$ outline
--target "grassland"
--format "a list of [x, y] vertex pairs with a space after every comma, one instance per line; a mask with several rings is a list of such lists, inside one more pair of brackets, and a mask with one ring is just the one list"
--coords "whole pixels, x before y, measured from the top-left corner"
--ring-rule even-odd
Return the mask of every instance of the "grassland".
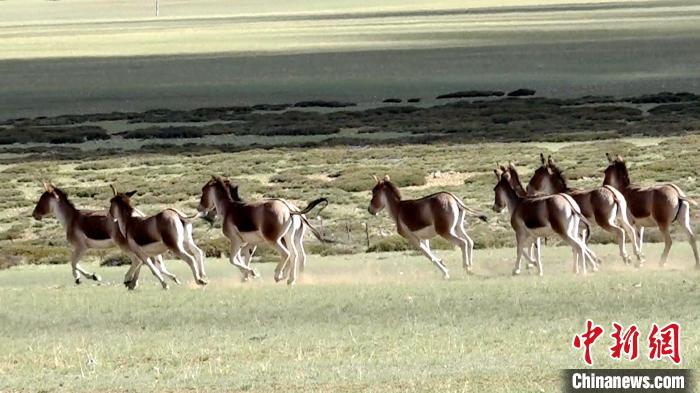
[[[319, 391], [413, 392], [559, 392], [559, 369], [582, 366], [581, 354], [570, 349], [573, 335], [582, 332], [588, 317], [610, 330], [610, 321], [640, 325], [642, 358], [636, 362], [612, 361], [607, 357], [607, 336], [592, 348], [596, 367], [670, 367], [666, 362], [652, 363], [645, 358], [644, 339], [652, 322], [678, 321], [682, 327], [683, 368], [698, 368], [700, 355], [697, 308], [698, 278], [686, 243], [673, 248], [670, 266], [660, 271], [654, 263], [639, 271], [615, 261], [604, 265], [601, 272], [582, 278], [571, 273], [570, 249], [547, 247], [544, 254], [546, 276], [510, 277], [513, 249], [477, 249], [475, 274], [469, 277], [460, 272], [457, 252], [441, 251], [454, 275], [446, 282], [426, 260], [413, 254], [394, 253], [323, 257], [313, 256], [297, 287], [290, 289], [271, 280], [271, 264], [260, 265], [264, 277], [248, 284], [239, 283], [239, 273], [224, 261], [211, 259], [206, 264], [212, 283], [205, 288], [195, 288], [182, 262], [170, 261], [169, 266], [187, 282], [164, 293], [150, 275], [134, 293], [127, 293], [120, 284], [123, 268], [96, 268], [106, 278], [101, 285], [71, 285], [67, 266], [26, 266], [1, 273], [0, 277], [0, 391], [135, 391], [194, 392], [215, 391], [296, 392]], [[607, 261], [615, 258], [614, 246], [593, 246]], [[660, 248], [652, 244], [647, 254], [659, 254]]]

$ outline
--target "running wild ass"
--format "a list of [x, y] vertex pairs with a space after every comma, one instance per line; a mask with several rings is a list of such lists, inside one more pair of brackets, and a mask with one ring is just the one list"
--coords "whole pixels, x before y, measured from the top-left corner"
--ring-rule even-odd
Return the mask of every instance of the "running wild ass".
[[214, 209], [223, 218], [222, 231], [230, 242], [230, 262], [243, 271], [248, 271], [254, 278], [258, 274], [242, 261], [240, 252], [243, 247], [261, 244], [267, 244], [273, 247], [281, 257], [275, 271], [274, 279], [279, 282], [287, 275], [287, 283], [293, 286], [296, 282], [298, 265], [305, 263], [305, 253], [303, 249], [304, 226], [308, 226], [319, 240], [325, 241], [317, 230], [312, 227], [304, 215], [321, 203], [328, 203], [324, 197], [313, 201], [303, 210], [299, 210], [284, 199], [271, 199], [254, 202], [245, 202], [233, 199], [229, 182], [218, 176], [214, 176], [203, 186], [198, 211], [208, 212]]
[[597, 223], [602, 229], [616, 236], [619, 247], [619, 251], [624, 263], [630, 263], [631, 259], [627, 252], [625, 244], [625, 238], [626, 232], [631, 236], [636, 257], [641, 262], [641, 258], [636, 240], [636, 232], [630, 223], [627, 216], [627, 203], [625, 198], [617, 189], [610, 185], [606, 185], [592, 189], [586, 190], [570, 188], [561, 169], [556, 166], [550, 155], [546, 161], [544, 155], [540, 154], [541, 165], [535, 172], [527, 187], [528, 195], [565, 193], [571, 196], [579, 206], [584, 217], [590, 221]]
[[700, 260], [698, 253], [695, 234], [693, 233], [690, 221], [690, 204], [697, 205], [697, 203], [687, 197], [683, 191], [675, 184], [660, 184], [644, 187], [632, 184], [625, 161], [619, 156], [613, 157], [608, 153], [606, 155], [609, 165], [605, 170], [604, 184], [614, 187], [622, 193], [627, 201], [629, 218], [634, 226], [638, 231], [637, 235], [639, 252], [642, 252], [644, 227], [658, 227], [664, 237], [665, 247], [661, 255], [660, 264], [665, 265], [672, 243], [670, 232], [670, 227], [673, 222], [679, 221], [687, 235], [695, 260], [696, 268], [700, 268]]
[[542, 263], [533, 259], [530, 255], [530, 248], [537, 238], [555, 233], [571, 246], [574, 254], [574, 271], [578, 274], [581, 270], [586, 274], [586, 264], [587, 260], [597, 271], [596, 257], [579, 236], [579, 225], [582, 220], [587, 227], [588, 225], [575, 202], [570, 196], [564, 194], [536, 197], [526, 197], [518, 194], [511, 184], [512, 179], [509, 171], [494, 169], [497, 183], [494, 189], [495, 197], [493, 210], [499, 213], [507, 209], [510, 213], [510, 223], [516, 234], [517, 252], [515, 266], [513, 270], [514, 276], [521, 273], [521, 259], [524, 255], [530, 262], [536, 264], [540, 275], [543, 275]]
[[[132, 267], [135, 262], [134, 255], [130, 252], [126, 240], [114, 222], [110, 220], [106, 211], [79, 210], [72, 204], [66, 193], [51, 183], [44, 183], [44, 191], [40, 197], [33, 211], [32, 215], [37, 221], [52, 213], [59, 220], [66, 232], [66, 238], [73, 248], [71, 259], [71, 266], [76, 285], [81, 283], [81, 275], [96, 281], [100, 281], [100, 277], [96, 274], [87, 271], [78, 263], [88, 249], [103, 249], [117, 246], [132, 259]], [[160, 272], [179, 284], [176, 276], [167, 270], [161, 256], [157, 255], [154, 264]], [[135, 209], [133, 214], [142, 216], [144, 215]], [[128, 273], [124, 284], [130, 284]]]
[[[192, 225], [184, 214], [172, 208], [168, 208], [155, 215], [147, 217], [133, 217], [134, 208], [131, 203], [131, 198], [137, 191], [118, 193], [115, 188], [111, 185], [114, 195], [110, 202], [108, 215], [118, 226], [120, 232], [126, 238], [129, 249], [139, 260], [141, 264], [145, 263], [159, 280], [163, 288], [167, 289], [168, 285], [148, 257], [161, 254], [168, 250], [172, 252], [187, 263], [191, 268], [196, 283], [200, 285], [207, 285], [204, 269], [204, 253], [194, 242], [192, 235]], [[132, 266], [128, 274], [133, 277], [141, 265]]]
[[473, 263], [473, 240], [468, 236], [464, 227], [465, 215], [475, 216], [486, 222], [486, 217], [465, 205], [458, 197], [448, 192], [440, 192], [418, 199], [404, 200], [398, 187], [390, 181], [390, 177], [387, 175], [381, 180], [374, 176], [377, 183], [372, 190], [372, 198], [368, 208], [370, 214], [377, 215], [383, 208], [387, 208], [391, 217], [396, 223], [398, 233], [405, 238], [425, 255], [443, 274], [445, 279], [449, 278], [448, 270], [444, 263], [430, 249], [429, 240], [439, 235], [461, 249], [464, 269], [469, 273]]

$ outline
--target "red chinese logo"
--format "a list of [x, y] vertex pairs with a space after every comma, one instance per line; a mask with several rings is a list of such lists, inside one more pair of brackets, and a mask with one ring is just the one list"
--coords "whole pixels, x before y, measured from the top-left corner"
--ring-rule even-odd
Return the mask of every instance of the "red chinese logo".
[[573, 347], [576, 349], [580, 349], [585, 348], [584, 355], [584, 360], [588, 365], [592, 365], [591, 351], [591, 347], [595, 342], [599, 336], [603, 333], [603, 328], [594, 324], [592, 320], [587, 320], [586, 325], [586, 332], [580, 335], [575, 335], [573, 342]]
[[621, 359], [622, 355], [625, 355], [632, 361], [638, 358], [639, 352], [638, 342], [639, 336], [638, 328], [635, 324], [631, 325], [623, 334], [623, 328], [620, 324], [613, 322], [613, 327], [614, 331], [610, 336], [615, 340], [615, 344], [610, 349], [610, 354], [613, 359]]
[[659, 360], [666, 356], [676, 364], [679, 364], [681, 360], [680, 351], [680, 325], [676, 323], [670, 323], [662, 328], [660, 328], [655, 322], [652, 326], [648, 339], [649, 345], [649, 360]]
[[[676, 323], [670, 323], [662, 327], [653, 322], [648, 338], [648, 357], [650, 361], [662, 360], [666, 358], [677, 364], [681, 363], [680, 346], [680, 325]], [[609, 348], [609, 354], [612, 359], [618, 359], [626, 358], [634, 362], [639, 356], [639, 340], [640, 332], [636, 324], [632, 324], [626, 329], [618, 323], [612, 322], [613, 331], [610, 335], [614, 342]], [[603, 328], [597, 325], [591, 320], [586, 320], [586, 332], [575, 335], [573, 341], [573, 349], [584, 350], [584, 360], [587, 365], [592, 365], [592, 346], [604, 332]]]

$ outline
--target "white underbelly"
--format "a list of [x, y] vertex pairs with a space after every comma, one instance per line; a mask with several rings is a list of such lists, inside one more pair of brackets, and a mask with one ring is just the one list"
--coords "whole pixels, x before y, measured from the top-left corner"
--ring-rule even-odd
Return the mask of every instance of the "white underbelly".
[[110, 248], [114, 246], [114, 242], [110, 239], [97, 240], [88, 238], [86, 240], [86, 244], [89, 248], [100, 249]]
[[426, 227], [419, 230], [413, 231], [412, 232], [414, 235], [420, 239], [431, 239], [438, 235], [434, 227], [435, 226], [431, 225]]
[[546, 225], [548, 226], [540, 227], [541, 228], [528, 229], [528, 233], [529, 233], [534, 237], [543, 237], [548, 236], [553, 234], [553, 231], [550, 225]]
[[244, 243], [251, 244], [261, 244], [266, 243], [266, 240], [263, 235], [260, 231], [252, 231], [250, 232], [238, 232], [239, 237], [241, 238]]
[[159, 255], [164, 253], [167, 251], [167, 247], [164, 243], [160, 242], [154, 242], [156, 243], [151, 243], [147, 245], [141, 246], [141, 248], [149, 257], [152, 256]]
[[635, 225], [637, 226], [652, 227], [656, 227], [657, 225], [656, 221], [651, 217], [647, 217], [643, 218], [634, 218], [633, 220]]

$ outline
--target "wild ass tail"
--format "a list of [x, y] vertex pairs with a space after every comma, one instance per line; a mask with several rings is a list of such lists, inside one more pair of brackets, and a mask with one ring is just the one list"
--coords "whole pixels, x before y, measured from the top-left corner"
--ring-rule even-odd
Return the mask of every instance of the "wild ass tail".
[[592, 224], [588, 220], [582, 213], [579, 206], [571, 196], [567, 194], [561, 193], [557, 195], [563, 196], [567, 200], [571, 207], [573, 212], [577, 215], [586, 228], [586, 236], [585, 241], [587, 244], [591, 236], [591, 228]]
[[[327, 199], [322, 197], [314, 200], [309, 203], [305, 209], [299, 211], [295, 211], [290, 208], [290, 215], [298, 215], [316, 238], [323, 243], [337, 243], [336, 241], [329, 239], [324, 238], [322, 234], [313, 226], [305, 216], [309, 212], [321, 203], [325, 203], [321, 210], [326, 207], [329, 203]], [[286, 203], [288, 201], [283, 201]]]
[[672, 183], [668, 183], [668, 185], [675, 189], [678, 194], [678, 196], [680, 200], [685, 201], [694, 206], [698, 206], [698, 203], [694, 200], [690, 198], [688, 198], [684, 192], [676, 185]]
[[328, 202], [327, 198], [322, 197], [314, 200], [309, 203], [305, 209], [298, 211], [291, 211], [292, 216], [293, 215], [303, 215], [308, 213], [309, 212], [318, 205], [322, 203], [326, 203], [325, 204], [321, 209], [325, 208], [328, 204]]
[[460, 198], [455, 195], [451, 193], [447, 192], [447, 194], [451, 195], [455, 200], [458, 204], [461, 209], [471, 216], [479, 219], [482, 221], [487, 222], [487, 216], [484, 214], [478, 211], [467, 206]]
[[168, 208], [165, 210], [169, 210], [174, 212], [179, 216], [182, 221], [183, 219], [186, 223], [187, 222], [192, 219], [199, 217], [201, 217], [204, 215], [200, 212], [198, 212], [191, 216], [186, 215], [185, 213], [175, 208]]
[[615, 202], [618, 207], [618, 215], [622, 222], [626, 225], [631, 226], [627, 217], [627, 204], [626, 200], [620, 191], [610, 185], [605, 185], [602, 187], [608, 189], [611, 193]]

